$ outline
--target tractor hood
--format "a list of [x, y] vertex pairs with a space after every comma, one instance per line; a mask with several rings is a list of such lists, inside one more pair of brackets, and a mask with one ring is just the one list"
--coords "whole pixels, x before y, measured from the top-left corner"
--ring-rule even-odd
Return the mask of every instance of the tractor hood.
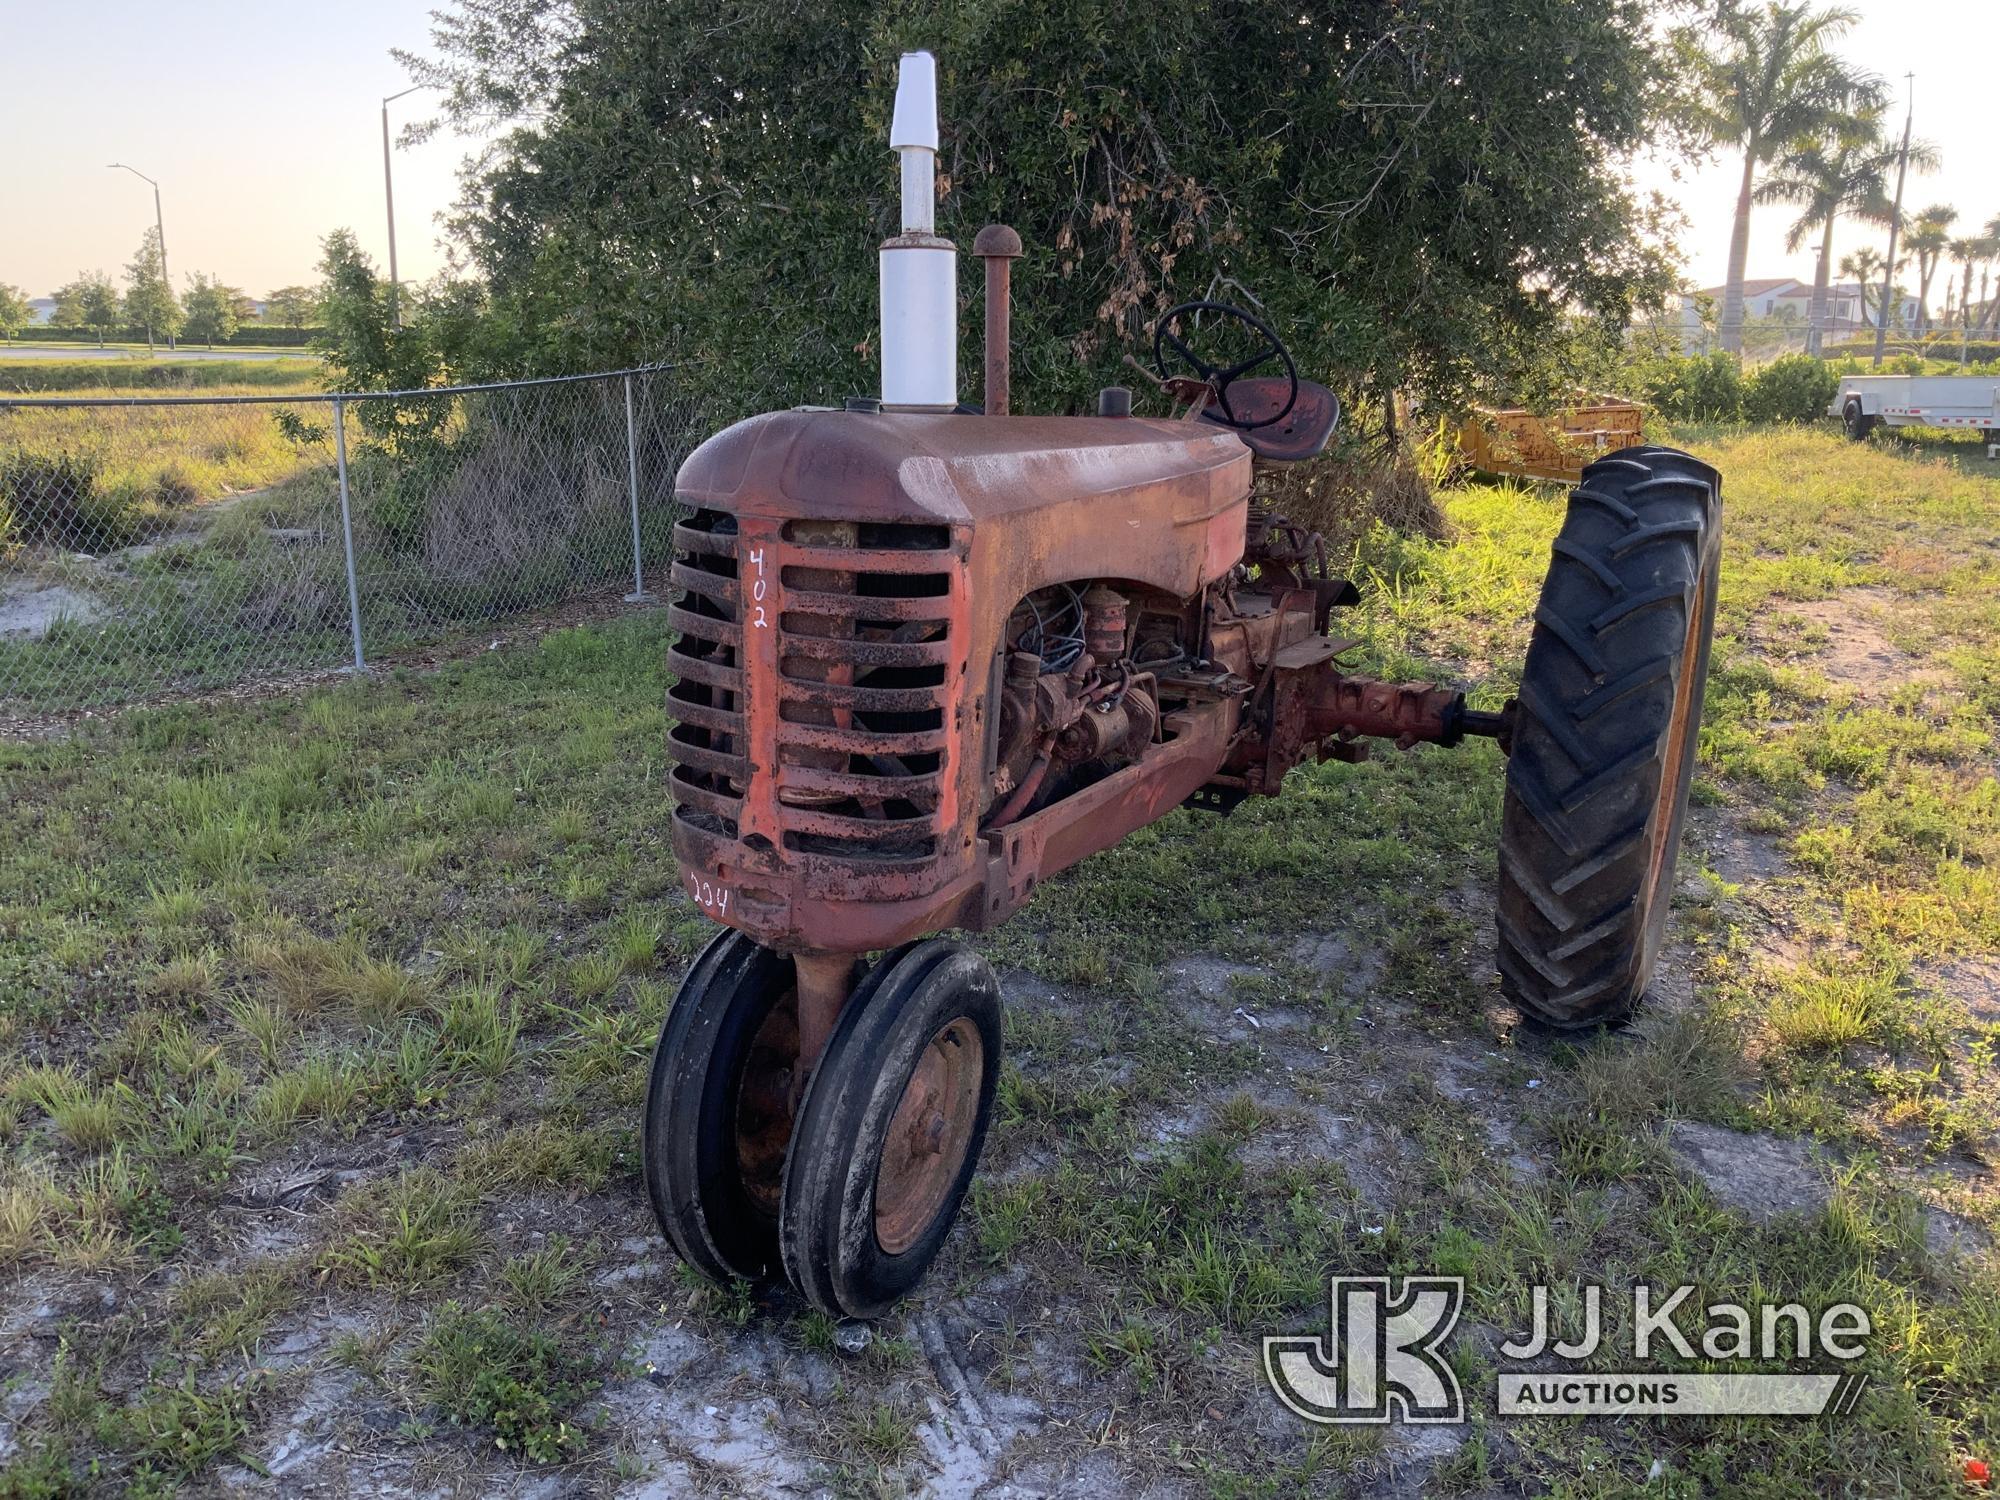
[[1135, 418], [1050, 416], [990, 417], [962, 414], [880, 413], [806, 408], [764, 414], [733, 425], [705, 441], [682, 463], [676, 487], [682, 502], [749, 515], [953, 524], [1044, 508], [1144, 497], [1181, 524], [1206, 519], [1241, 504], [1251, 485], [1251, 453], [1234, 433], [1210, 424]]

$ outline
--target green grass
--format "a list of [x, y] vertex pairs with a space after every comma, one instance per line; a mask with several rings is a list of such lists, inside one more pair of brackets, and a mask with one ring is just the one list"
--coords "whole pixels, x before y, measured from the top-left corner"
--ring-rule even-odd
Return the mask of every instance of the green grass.
[[0, 346], [0, 395], [64, 394], [77, 396], [112, 393], [198, 391], [220, 393], [227, 389], [272, 392], [324, 389], [325, 373], [321, 360], [301, 353], [272, 359], [228, 360], [153, 358], [62, 360], [36, 357], [8, 358], [5, 346]]
[[[1847, 1423], [1482, 1423], [1426, 1491], [1747, 1496], [1948, 1493], [1960, 1461], [2000, 1446], [2000, 1284], [1990, 1255], [1954, 1264], [1925, 1245], [1924, 1214], [1941, 1208], [1993, 1230], [2000, 1025], [1956, 976], [1999, 957], [2000, 480], [1942, 450], [1844, 442], [1819, 431], [1693, 433], [1726, 477], [1725, 582], [1684, 891], [1666, 969], [1677, 987], [1633, 1035], [1553, 1044], [1520, 1032], [1499, 1004], [1486, 938], [1503, 760], [1488, 744], [1314, 767], [1223, 821], [1179, 811], [1056, 881], [982, 948], [1062, 995], [1010, 1005], [998, 1124], [965, 1221], [925, 1295], [980, 1318], [979, 1379], [1042, 1400], [1051, 1361], [1080, 1369], [1089, 1430], [1137, 1468], [1225, 1494], [1342, 1493], [1383, 1472], [1383, 1435], [1309, 1434], [1272, 1421], [1254, 1369], [1261, 1335], [1318, 1327], [1328, 1273], [1443, 1270], [1469, 1278], [1475, 1322], [1520, 1329], [1535, 1281], [1672, 1284], [1869, 1306], [1882, 1330], [1865, 1362], [1873, 1394]], [[853, 1490], [922, 1471], [910, 1379], [924, 1357], [892, 1322], [865, 1357], [839, 1356], [829, 1323], [741, 1287], [598, 1279], [652, 1235], [637, 1172], [637, 1114], [653, 1039], [680, 973], [711, 929], [683, 898], [666, 844], [660, 622], [642, 617], [422, 672], [389, 672], [275, 701], [145, 709], [81, 725], [70, 740], [0, 746], [0, 1269], [119, 1293], [119, 1316], [65, 1314], [66, 1370], [20, 1426], [20, 1472], [77, 1477], [94, 1461], [109, 1488], [209, 1484], [239, 1448], [267, 1455], [287, 1408], [247, 1372], [284, 1336], [332, 1311], [345, 1332], [313, 1358], [395, 1409], [397, 1462], [634, 1462], [590, 1394], [620, 1378], [625, 1335], [681, 1323], [754, 1373], [776, 1348], [833, 1361], [839, 1387], [808, 1413], [777, 1403], [779, 1430]], [[1348, 623], [1371, 670], [1462, 682], [1488, 707], [1511, 692], [1560, 496], [1496, 485], [1451, 493], [1449, 541], [1369, 535], [1351, 560], [1367, 600]], [[1808, 1138], [1835, 1161], [1827, 1208], [1763, 1223], [1728, 1208], [1677, 1165], [1680, 1121]], [[249, 1203], [284, 1191], [280, 1244], [241, 1243]], [[1200, 1001], [1173, 968], [1194, 954], [1243, 965]], [[1843, 644], [1862, 624], [1892, 670], [1857, 676]], [[1481, 1408], [1492, 1372], [1465, 1353], [1468, 1390]]]

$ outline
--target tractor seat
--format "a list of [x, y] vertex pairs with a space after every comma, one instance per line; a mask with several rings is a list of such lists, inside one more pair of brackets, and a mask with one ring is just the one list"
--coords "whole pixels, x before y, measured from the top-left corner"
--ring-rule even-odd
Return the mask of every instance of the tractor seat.
[[[1296, 402], [1280, 420], [1246, 430], [1237, 429], [1238, 436], [1258, 459], [1282, 463], [1299, 462], [1321, 454], [1337, 428], [1341, 412], [1339, 399], [1320, 383], [1300, 379]], [[1291, 381], [1285, 377], [1239, 379], [1228, 386], [1230, 407], [1240, 421], [1257, 422], [1282, 410], [1291, 392]], [[1224, 425], [1213, 402], [1203, 413], [1203, 418]]]

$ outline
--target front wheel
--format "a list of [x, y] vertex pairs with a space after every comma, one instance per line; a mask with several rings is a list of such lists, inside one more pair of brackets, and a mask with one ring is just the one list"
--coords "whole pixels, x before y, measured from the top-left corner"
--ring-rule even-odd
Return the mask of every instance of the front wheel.
[[690, 968], [666, 1018], [651, 1067], [642, 1134], [642, 1163], [648, 1194], [661, 1228], [683, 1260], [713, 1280], [763, 1279], [776, 1273], [780, 1264], [777, 1224], [784, 1163], [792, 1131], [793, 1076], [799, 1052], [794, 961], [726, 928], [709, 942]]
[[887, 957], [843, 1010], [805, 1093], [787, 1165], [779, 1236], [785, 1268], [794, 1286], [815, 1306], [837, 1317], [874, 1317], [914, 1288], [943, 1246], [974, 1173], [988, 1126], [999, 1077], [1001, 1028], [998, 982], [985, 959], [946, 940], [932, 938]]
[[1849, 439], [1857, 442], [1865, 440], [1879, 423], [1879, 418], [1865, 414], [1860, 398], [1850, 397], [1843, 407], [1842, 417], [1844, 430]]
[[1710, 467], [1675, 449], [1636, 446], [1587, 466], [1555, 544], [1523, 670], [1507, 777], [1500, 846], [1498, 959], [1504, 992], [1529, 1019], [1556, 1029], [1580, 1029], [1620, 1021], [1638, 1004], [1661, 947], [1693, 767], [1714, 619], [1720, 555], [1720, 478]]

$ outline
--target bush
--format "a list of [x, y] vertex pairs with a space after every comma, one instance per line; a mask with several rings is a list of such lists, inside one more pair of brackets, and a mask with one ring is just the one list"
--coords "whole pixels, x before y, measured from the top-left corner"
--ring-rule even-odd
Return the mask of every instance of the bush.
[[1370, 458], [1351, 451], [1338, 451], [1306, 463], [1279, 468], [1259, 500], [1284, 517], [1324, 534], [1330, 553], [1337, 557], [1349, 551], [1378, 524], [1402, 534], [1440, 539], [1450, 530], [1424, 470], [1425, 455], [1400, 450], [1389, 458]]
[[1808, 354], [1782, 356], [1758, 369], [1745, 384], [1742, 396], [1742, 415], [1751, 422], [1811, 423], [1824, 417], [1839, 388], [1840, 378], [1825, 362]]
[[127, 527], [122, 515], [123, 505], [98, 494], [98, 464], [90, 456], [65, 452], [37, 453], [17, 447], [0, 456], [0, 544], [41, 543], [87, 552], [126, 540]]
[[[1886, 343], [1885, 354], [1892, 356], [1921, 352], [1934, 360], [1956, 367], [1961, 351], [1959, 333], [1952, 331], [1917, 340], [1904, 333], [1892, 333]], [[1829, 358], [1846, 355], [1872, 365], [1873, 341], [1872, 336], [1824, 346], [1822, 353]], [[1975, 337], [1966, 344], [1965, 354], [1970, 363], [1983, 363], [2000, 360], [2000, 342], [1990, 337]]]
[[1731, 354], [1719, 351], [1704, 355], [1659, 354], [1635, 366], [1632, 372], [1640, 396], [1655, 410], [1668, 419], [1702, 421], [1736, 421], [1743, 416], [1744, 384], [1739, 361]]

